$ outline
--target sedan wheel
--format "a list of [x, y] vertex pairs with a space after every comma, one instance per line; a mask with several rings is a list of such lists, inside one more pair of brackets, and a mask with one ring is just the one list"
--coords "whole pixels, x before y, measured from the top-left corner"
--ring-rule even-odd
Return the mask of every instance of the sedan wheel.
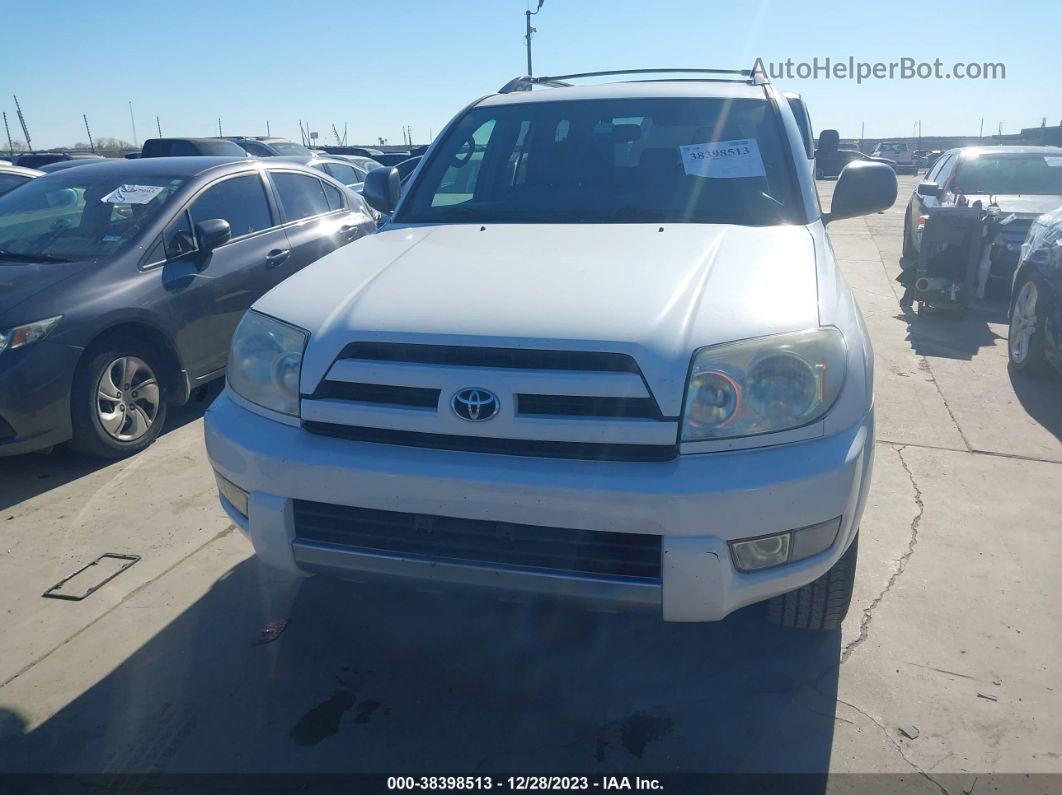
[[156, 375], [145, 361], [135, 356], [123, 356], [114, 360], [106, 367], [100, 377], [97, 390], [97, 413], [100, 424], [104, 431], [118, 441], [129, 442], [138, 440], [150, 430], [156, 419], [160, 402], [160, 392]]
[[86, 352], [75, 373], [71, 398], [73, 433], [72, 446], [84, 453], [98, 458], [115, 459], [130, 456], [146, 448], [157, 438], [165, 423], [167, 414], [167, 374], [162, 368], [167, 359], [155, 347], [135, 338], [117, 335], [95, 342]]
[[1016, 369], [1022, 371], [1037, 371], [1043, 369], [1045, 364], [1043, 348], [1043, 308], [1037, 283], [1031, 276], [1023, 282], [1012, 304], [1008, 340], [1008, 350], [1010, 363]]

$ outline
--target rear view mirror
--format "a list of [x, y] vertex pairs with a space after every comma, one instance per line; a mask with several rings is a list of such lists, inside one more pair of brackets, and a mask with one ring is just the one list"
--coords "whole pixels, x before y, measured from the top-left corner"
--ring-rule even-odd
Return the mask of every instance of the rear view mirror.
[[194, 228], [199, 250], [205, 253], [210, 252], [228, 242], [231, 237], [231, 231], [229, 223], [225, 219], [215, 218], [196, 223]]
[[390, 214], [395, 208], [398, 202], [402, 187], [399, 173], [397, 169], [393, 167], [375, 168], [367, 173], [363, 186], [362, 194], [369, 205], [381, 213]]
[[938, 197], [942, 194], [942, 189], [940, 185], [934, 182], [925, 181], [918, 184], [916, 188], [916, 192], [919, 196], [926, 197]]
[[897, 182], [895, 172], [887, 165], [880, 163], [856, 160], [846, 165], [839, 177], [834, 191], [830, 214], [823, 219], [825, 223], [836, 220], [874, 213], [888, 208], [895, 202], [897, 195]]

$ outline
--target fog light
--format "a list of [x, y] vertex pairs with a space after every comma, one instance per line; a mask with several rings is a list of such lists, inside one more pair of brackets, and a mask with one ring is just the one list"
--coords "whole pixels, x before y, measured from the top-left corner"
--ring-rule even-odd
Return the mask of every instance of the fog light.
[[783, 564], [789, 561], [790, 541], [790, 533], [784, 533], [730, 543], [731, 553], [735, 567], [740, 571], [749, 572]]
[[245, 491], [215, 472], [215, 476], [220, 494], [234, 507], [237, 512], [246, 517], [248, 514], [248, 500], [249, 496], [247, 491]]
[[790, 560], [795, 561], [816, 555], [832, 546], [837, 536], [841, 522], [841, 516], [828, 521], [796, 530], [792, 533], [791, 553]]

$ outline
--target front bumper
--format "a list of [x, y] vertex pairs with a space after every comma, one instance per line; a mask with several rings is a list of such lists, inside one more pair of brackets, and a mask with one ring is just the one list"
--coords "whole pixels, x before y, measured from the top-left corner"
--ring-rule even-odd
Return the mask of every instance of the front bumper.
[[[250, 494], [247, 518], [223, 500], [223, 506], [251, 540], [259, 559], [292, 573], [323, 572], [358, 579], [408, 579], [463, 586], [485, 586], [519, 592], [555, 593], [587, 600], [658, 605], [666, 621], [717, 621], [736, 609], [799, 588], [826, 572], [847, 548], [857, 530], [869, 484], [873, 453], [873, 412], [842, 434], [793, 444], [739, 451], [684, 455], [667, 462], [604, 462], [521, 457], [412, 448], [323, 437], [268, 419], [237, 405], [226, 391], [208, 410], [204, 427], [208, 454], [216, 471]], [[661, 566], [659, 582], [644, 582], [417, 559], [359, 551], [296, 538], [293, 499], [379, 510], [615, 533], [645, 533], [661, 536]], [[837, 541], [827, 551], [798, 562], [751, 574], [740, 573], [732, 565], [727, 542], [816, 524], [842, 515]]]
[[41, 450], [71, 438], [70, 394], [74, 374], [82, 349], [70, 346], [55, 344], [45, 340], [29, 346], [0, 354], [0, 457]]

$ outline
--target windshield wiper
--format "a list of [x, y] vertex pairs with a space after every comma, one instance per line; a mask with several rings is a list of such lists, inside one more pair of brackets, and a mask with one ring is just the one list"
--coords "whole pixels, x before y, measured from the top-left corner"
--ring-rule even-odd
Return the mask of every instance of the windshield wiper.
[[44, 254], [22, 253], [0, 250], [0, 260], [30, 262], [44, 262], [61, 263], [70, 262], [70, 259]]

